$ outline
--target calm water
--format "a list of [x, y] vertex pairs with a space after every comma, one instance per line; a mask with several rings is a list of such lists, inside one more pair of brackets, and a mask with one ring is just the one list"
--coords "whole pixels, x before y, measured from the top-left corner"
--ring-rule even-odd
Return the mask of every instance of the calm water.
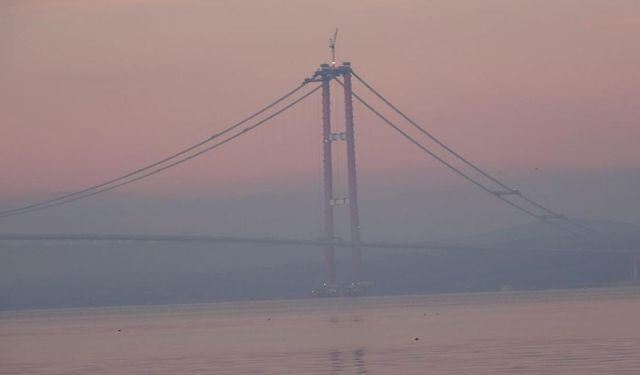
[[523, 293], [517, 292], [481, 294], [255, 302], [196, 305], [80, 309], [0, 313], [0, 374], [397, 374], [640, 374], [640, 288], [613, 289], [556, 291]]

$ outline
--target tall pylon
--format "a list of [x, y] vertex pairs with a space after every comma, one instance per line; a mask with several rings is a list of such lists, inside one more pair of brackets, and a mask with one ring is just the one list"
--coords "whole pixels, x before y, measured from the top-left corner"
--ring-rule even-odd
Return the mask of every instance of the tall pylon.
[[[357, 186], [356, 156], [355, 149], [355, 133], [351, 84], [352, 69], [349, 62], [344, 62], [340, 67], [333, 64], [322, 64], [320, 67], [308, 81], [322, 82], [322, 113], [323, 157], [324, 215], [324, 225], [323, 238], [326, 242], [324, 257], [325, 265], [325, 281], [322, 289], [315, 292], [319, 295], [362, 294], [363, 290], [361, 277], [362, 261]], [[344, 205], [349, 206], [350, 238], [352, 246], [352, 284], [346, 288], [339, 288], [336, 283], [335, 258], [335, 248], [333, 244], [335, 238], [334, 215], [334, 207]], [[332, 143], [346, 140], [348, 184], [348, 197], [334, 197]], [[345, 119], [345, 133], [336, 133], [332, 131], [331, 122], [331, 106], [330, 83], [333, 79], [343, 77], [344, 81]]]
[[355, 150], [355, 135], [353, 111], [353, 99], [351, 81], [351, 68], [350, 63], [346, 62], [342, 64], [342, 74], [344, 78], [345, 123], [345, 127], [347, 150], [348, 190], [348, 201], [350, 212], [350, 228], [352, 248], [352, 287], [356, 288], [360, 287], [361, 281], [362, 258], [361, 254], [359, 212], [358, 206], [357, 187], [356, 155]]
[[325, 285], [329, 288], [333, 288], [336, 283], [335, 276], [335, 250], [334, 245], [330, 243], [335, 239], [334, 229], [333, 194], [332, 148], [331, 116], [330, 95], [330, 81], [334, 78], [331, 74], [332, 69], [327, 64], [323, 64], [321, 68], [322, 91], [323, 149], [323, 174], [324, 196], [324, 239], [328, 242], [325, 249]]

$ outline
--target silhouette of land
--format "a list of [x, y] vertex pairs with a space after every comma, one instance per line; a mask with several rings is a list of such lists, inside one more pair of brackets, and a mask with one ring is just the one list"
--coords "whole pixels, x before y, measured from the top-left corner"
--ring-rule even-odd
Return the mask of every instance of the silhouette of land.
[[[309, 298], [311, 289], [323, 282], [321, 251], [318, 247], [205, 243], [51, 242], [5, 242], [0, 245], [0, 310], [144, 304], [198, 303], [231, 300], [295, 298]], [[364, 279], [372, 284], [369, 294], [381, 295], [587, 287], [599, 287], [631, 283], [633, 276], [633, 262], [629, 254], [618, 254], [564, 251], [540, 252], [531, 248], [550, 248], [574, 250], [581, 246], [578, 240], [538, 223], [449, 240], [444, 244], [495, 247], [491, 250], [423, 251], [400, 249], [368, 249], [364, 255]], [[596, 230], [606, 244], [609, 236], [616, 238], [617, 243], [607, 243], [613, 248], [640, 249], [640, 227], [632, 224], [591, 221], [586, 223]], [[337, 270], [339, 282], [349, 283], [349, 259], [348, 248], [338, 252]]]

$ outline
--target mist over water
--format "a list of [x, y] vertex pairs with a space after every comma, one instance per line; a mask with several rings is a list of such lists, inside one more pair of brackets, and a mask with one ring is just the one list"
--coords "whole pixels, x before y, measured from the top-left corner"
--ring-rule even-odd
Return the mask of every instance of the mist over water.
[[[360, 225], [362, 240], [439, 245], [435, 249], [411, 250], [398, 245], [363, 249], [362, 279], [347, 247], [336, 248], [335, 281], [327, 275], [322, 247], [195, 241], [149, 241], [0, 239], [0, 374], [550, 374], [640, 374], [640, 198], [640, 125], [640, 48], [640, 8], [635, 1], [385, 0], [326, 2], [287, 0], [204, 1], [200, 0], [1, 0], [0, 11], [0, 236], [16, 234], [106, 234], [269, 237], [314, 240], [325, 238], [323, 215], [323, 146], [333, 144], [333, 203], [348, 197], [346, 139], [351, 145], [342, 86], [331, 83], [330, 137], [323, 136], [320, 91], [256, 129], [256, 119], [239, 125], [230, 144], [112, 191], [38, 211], [6, 211], [63, 196], [123, 175], [203, 140], [218, 142], [224, 129], [297, 86], [329, 58], [328, 38], [338, 26], [337, 71], [348, 67], [462, 157], [415, 128], [388, 107], [357, 78], [353, 91], [447, 162], [441, 163], [410, 143], [357, 101], [354, 106]], [[334, 240], [343, 245], [351, 239], [349, 205], [335, 206]], [[312, 290], [367, 291], [368, 297], [311, 299]], [[528, 216], [495, 198], [529, 202]], [[289, 102], [319, 83], [309, 81]], [[553, 225], [558, 223], [582, 230], [579, 235]], [[484, 191], [473, 184], [478, 179], [487, 184]]]
[[70, 373], [120, 374], [275, 374], [279, 373], [312, 374], [456, 374], [460, 373], [479, 374], [552, 373], [563, 374], [632, 374], [640, 370], [640, 331], [635, 323], [640, 310], [640, 291], [636, 288], [518, 293], [510, 292], [468, 295], [416, 296], [350, 299], [275, 301], [194, 305], [110, 308], [0, 313], [0, 374], [47, 374]]

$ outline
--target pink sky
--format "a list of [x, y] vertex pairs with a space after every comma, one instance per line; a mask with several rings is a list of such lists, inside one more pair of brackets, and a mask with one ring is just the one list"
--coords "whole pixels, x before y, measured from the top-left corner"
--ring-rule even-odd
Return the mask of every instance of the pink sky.
[[[232, 123], [295, 86], [329, 56], [327, 41], [335, 26], [339, 27], [338, 58], [352, 62], [355, 69], [398, 105], [456, 149], [492, 171], [513, 168], [557, 168], [591, 170], [616, 167], [640, 168], [640, 43], [640, 4], [636, 1], [511, 1], [465, 1], [381, 0], [326, 2], [287, 0], [273, 1], [107, 0], [25, 1], [5, 1], [0, 4], [0, 166], [3, 175], [0, 194], [11, 195], [73, 190], [114, 177], [205, 138]], [[197, 161], [127, 189], [147, 191], [201, 191], [230, 186], [266, 186], [299, 179], [317, 180], [320, 169], [320, 98], [316, 96], [268, 127]], [[435, 166], [357, 106], [358, 153], [362, 174], [401, 168], [429, 169]], [[342, 105], [335, 103], [336, 121]], [[336, 89], [333, 101], [341, 100]]]

